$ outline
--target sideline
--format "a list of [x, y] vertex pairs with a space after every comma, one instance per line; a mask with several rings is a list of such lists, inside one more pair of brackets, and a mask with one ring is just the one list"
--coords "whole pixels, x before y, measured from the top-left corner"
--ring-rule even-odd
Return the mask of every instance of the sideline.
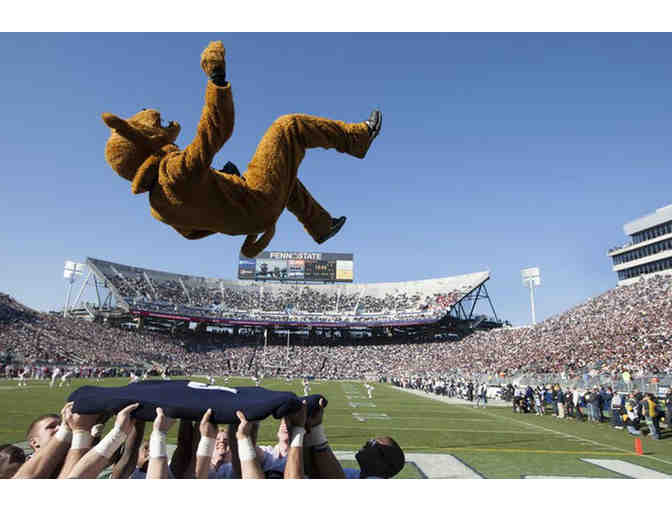
[[[429, 393], [419, 390], [398, 387], [392, 385], [388, 385], [390, 388], [431, 399], [436, 400], [455, 405], [461, 405], [469, 407], [473, 407], [470, 401], [456, 398], [454, 397], [448, 397]], [[511, 403], [493, 399], [489, 399], [487, 405], [484, 409], [488, 407], [511, 407]]]
[[[570, 439], [589, 443], [616, 451], [624, 453], [632, 457], [632, 452], [628, 450], [578, 436], [558, 431], [538, 425], [518, 420], [510, 417], [502, 416], [490, 413], [486, 410], [477, 410], [468, 405], [464, 405], [464, 403], [458, 399], [450, 399], [433, 395], [429, 395], [418, 390], [412, 390], [390, 386], [393, 388], [427, 398], [438, 397], [434, 400], [443, 400], [445, 403], [454, 404], [462, 403], [464, 408], [481, 413], [485, 412], [488, 415], [494, 418], [498, 418], [511, 421], [515, 423], [542, 430]], [[647, 455], [645, 459], [650, 459], [670, 465], [672, 465], [672, 461], [665, 460], [658, 457]], [[508, 402], [498, 407], [511, 406]]]

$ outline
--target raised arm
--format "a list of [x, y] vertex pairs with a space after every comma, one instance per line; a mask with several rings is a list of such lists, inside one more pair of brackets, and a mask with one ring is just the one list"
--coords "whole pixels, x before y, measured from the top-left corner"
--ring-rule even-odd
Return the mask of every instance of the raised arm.
[[118, 462], [114, 466], [110, 478], [113, 479], [125, 479], [130, 477], [136, 466], [138, 459], [140, 446], [143, 440], [145, 428], [145, 422], [137, 420], [133, 428], [132, 428], [125, 441], [123, 454]]
[[217, 428], [210, 420], [212, 414], [212, 410], [208, 409], [202, 418], [199, 428], [201, 438], [199, 442], [196, 454], [195, 477], [202, 479], [207, 479], [213, 453], [215, 449], [215, 445], [217, 434]]
[[71, 401], [61, 410], [61, 423], [56, 433], [49, 442], [19, 468], [19, 470], [14, 474], [13, 478], [17, 479], [24, 478], [49, 478], [54, 475], [63, 462], [70, 447], [72, 436], [71, 430], [67, 423], [66, 417], [70, 414], [73, 404]]
[[71, 446], [66, 456], [65, 462], [62, 468], [58, 478], [66, 478], [70, 473], [74, 467], [91, 448], [93, 444], [93, 439], [91, 431], [92, 427], [98, 422], [99, 415], [81, 415], [70, 411], [65, 413], [65, 421], [72, 431], [72, 441]]
[[240, 421], [236, 432], [237, 446], [237, 454], [240, 461], [241, 478], [246, 479], [264, 479], [264, 475], [261, 469], [260, 464], [257, 458], [257, 451], [251, 437], [252, 427], [252, 422], [248, 422], [242, 411], [236, 411], [237, 416]]
[[305, 401], [299, 410], [282, 419], [286, 421], [287, 428], [290, 432], [290, 442], [284, 474], [284, 479], [304, 479], [304, 473], [303, 457], [304, 447], [304, 437], [306, 433], [306, 425], [307, 413]]
[[167, 456], [166, 433], [173, 424], [175, 420], [166, 416], [161, 407], [156, 408], [157, 416], [153, 424], [153, 430], [150, 436], [150, 455], [149, 466], [147, 472], [147, 479], [161, 479], [170, 478]]
[[128, 406], [123, 409], [117, 414], [114, 427], [95, 447], [88, 451], [74, 467], [68, 476], [69, 479], [76, 478], [96, 478], [100, 473], [109, 463], [110, 459], [124, 442], [134, 426], [135, 419], [131, 417], [131, 413], [140, 405], [136, 403]]
[[194, 139], [184, 150], [186, 165], [190, 168], [209, 168], [215, 155], [232, 134], [234, 125], [234, 108], [230, 84], [226, 80], [225, 50], [221, 41], [212, 41], [201, 54], [201, 67], [209, 78], [206, 89], [205, 102]]
[[311, 474], [316, 478], [346, 478], [343, 469], [330, 447], [323, 426], [324, 400], [320, 399], [319, 404], [319, 408], [312, 416], [308, 417], [307, 426], [310, 430], [304, 439], [304, 447], [311, 450], [312, 456]]

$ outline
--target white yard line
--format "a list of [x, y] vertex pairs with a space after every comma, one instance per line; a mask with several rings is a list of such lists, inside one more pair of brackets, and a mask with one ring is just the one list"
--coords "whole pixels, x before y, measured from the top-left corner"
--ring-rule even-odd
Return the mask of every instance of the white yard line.
[[628, 462], [620, 460], [606, 459], [582, 459], [582, 461], [593, 464], [605, 469], [636, 479], [667, 479], [672, 478], [672, 476], [650, 469]]
[[[445, 454], [431, 454], [409, 453], [405, 455], [406, 462], [414, 463], [419, 470], [428, 478], [433, 479], [480, 479], [484, 478], [457, 458], [451, 455]], [[334, 453], [338, 460], [355, 460], [354, 452], [346, 451], [335, 451]]]

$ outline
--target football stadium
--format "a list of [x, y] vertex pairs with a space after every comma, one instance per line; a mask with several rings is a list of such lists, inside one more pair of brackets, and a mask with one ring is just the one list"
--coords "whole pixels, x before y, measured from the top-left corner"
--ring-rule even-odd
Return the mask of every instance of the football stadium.
[[[39, 313], [3, 294], [0, 310], [3, 402], [12, 410], [0, 419], [0, 442], [32, 452], [29, 428], [37, 416], [57, 412], [79, 387], [128, 387], [182, 380], [214, 389], [254, 387], [301, 396], [316, 395], [327, 397], [323, 426], [336, 457], [346, 470], [358, 468], [355, 455], [372, 437], [391, 437], [403, 450], [405, 462], [395, 478], [668, 478], [672, 475], [671, 382], [669, 371], [672, 356], [667, 336], [660, 332], [668, 315], [672, 277], [663, 271], [629, 282], [531, 327], [510, 327], [498, 318], [486, 286], [491, 274], [483, 272], [426, 280], [361, 284], [352, 282], [353, 254], [265, 252], [252, 264], [241, 256], [241, 266], [265, 269], [231, 280], [173, 273], [91, 258], [82, 264], [66, 262], [66, 277], [80, 276], [62, 312]], [[277, 450], [284, 444], [278, 421], [271, 417], [260, 421], [257, 442]], [[176, 456], [184, 439], [183, 424], [168, 431], [167, 448]], [[336, 278], [336, 261], [348, 259], [348, 273]], [[324, 265], [322, 272], [306, 270], [308, 260]], [[262, 274], [274, 258], [275, 276]], [[304, 272], [290, 277], [287, 268], [301, 266]], [[81, 299], [86, 294], [96, 298], [90, 303]], [[99, 476], [111, 476], [109, 465]]]
[[[306, 479], [299, 491], [284, 490], [279, 504], [323, 505], [353, 497], [351, 508], [450, 504], [466, 493], [470, 504], [501, 504], [499, 486], [513, 487], [515, 507], [545, 503], [564, 482], [565, 504], [658, 504], [667, 500], [661, 481], [672, 478], [672, 217], [669, 203], [672, 39], [668, 33], [319, 33], [313, 25], [282, 24], [280, 17], [310, 10], [329, 20], [338, 12], [367, 24], [384, 10], [361, 1], [353, 10], [279, 6], [270, 33], [202, 34], [180, 23], [180, 33], [104, 33], [30, 34], [2, 33], [5, 105], [2, 124], [4, 183], [0, 212], [3, 219], [0, 293], [0, 479], [33, 479], [30, 492], [11, 481], [10, 496], [76, 505], [152, 504], [211, 504], [217, 481], [184, 490], [186, 479]], [[80, 485], [58, 484], [63, 495], [38, 488], [53, 479], [169, 479], [166, 489], [85, 493]], [[273, 504], [279, 495], [240, 483], [223, 495], [242, 508]], [[334, 492], [331, 479], [385, 479], [377, 492], [366, 481]], [[197, 18], [239, 30], [226, 8], [225, 17], [203, 10]], [[508, 5], [478, 9], [478, 18], [498, 18]], [[620, 223], [628, 241], [605, 251]], [[636, 490], [607, 482], [622, 479], [641, 480]], [[397, 12], [432, 18], [420, 5]], [[429, 487], [440, 488], [440, 499], [424, 502]], [[134, 3], [133, 18], [142, 22], [142, 2]], [[254, 19], [268, 10], [254, 3]]]

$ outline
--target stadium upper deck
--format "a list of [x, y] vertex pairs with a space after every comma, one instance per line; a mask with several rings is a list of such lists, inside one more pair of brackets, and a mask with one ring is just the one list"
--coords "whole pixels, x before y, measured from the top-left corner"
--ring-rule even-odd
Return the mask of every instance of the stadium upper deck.
[[480, 272], [444, 278], [389, 283], [314, 285], [228, 280], [170, 273], [90, 258], [85, 261], [96, 276], [105, 282], [115, 297], [118, 305], [137, 315], [196, 320], [227, 324], [256, 325], [304, 324], [318, 326], [390, 326], [431, 323], [439, 320], [451, 311], [453, 307], [489, 279], [489, 272]]
[[607, 253], [612, 259], [613, 269], [618, 275], [618, 285], [628, 285], [634, 283], [641, 277], [647, 278], [657, 273], [672, 274], [672, 204], [657, 210], [653, 213], [627, 223], [623, 227], [625, 233], [631, 237], [630, 242], [623, 246], [614, 248]]

